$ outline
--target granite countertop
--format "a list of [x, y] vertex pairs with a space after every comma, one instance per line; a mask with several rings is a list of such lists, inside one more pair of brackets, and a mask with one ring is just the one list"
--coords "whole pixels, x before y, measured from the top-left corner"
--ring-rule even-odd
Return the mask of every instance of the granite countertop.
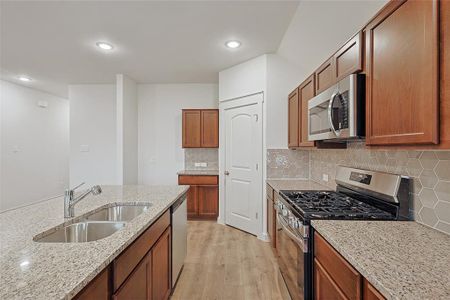
[[182, 170], [177, 173], [179, 175], [188, 175], [205, 176], [218, 176], [219, 174], [219, 170]]
[[152, 203], [151, 208], [126, 224], [124, 228], [105, 238], [96, 241], [84, 243], [41, 243], [33, 241], [33, 237], [65, 222], [63, 215], [63, 198], [58, 198], [6, 212], [0, 214], [0, 299], [69, 299], [73, 297], [97, 275], [180, 197], [187, 191], [188, 186], [102, 186], [103, 192], [97, 196], [89, 196], [76, 204], [75, 211], [76, 217], [102, 206], [118, 203]]
[[351, 264], [376, 288], [388, 299], [450, 299], [450, 236], [415, 222], [389, 221], [346, 221], [314, 220], [311, 225]]
[[330, 188], [322, 185], [318, 183], [311, 180], [305, 179], [267, 179], [266, 181], [277, 193], [281, 190], [330, 190]]

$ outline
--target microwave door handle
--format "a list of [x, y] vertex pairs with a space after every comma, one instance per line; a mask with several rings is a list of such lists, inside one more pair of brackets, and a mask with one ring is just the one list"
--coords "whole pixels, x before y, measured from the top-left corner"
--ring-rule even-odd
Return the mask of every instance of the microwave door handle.
[[340, 134], [341, 133], [337, 132], [333, 124], [332, 115], [332, 110], [333, 104], [335, 100], [335, 99], [339, 92], [337, 91], [335, 92], [334, 92], [330, 98], [328, 108], [328, 119], [330, 127], [333, 132], [336, 136], [339, 136]]

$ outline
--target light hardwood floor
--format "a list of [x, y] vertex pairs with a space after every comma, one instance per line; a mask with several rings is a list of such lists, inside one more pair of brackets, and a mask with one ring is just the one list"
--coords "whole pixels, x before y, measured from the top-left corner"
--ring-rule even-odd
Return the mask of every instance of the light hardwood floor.
[[286, 288], [279, 273], [275, 257], [269, 243], [263, 242], [251, 235], [228, 226], [220, 225], [215, 222], [195, 221], [188, 221], [188, 251], [183, 271], [172, 296], [172, 300], [219, 299], [237, 300], [242, 299], [290, 299], [286, 295]]

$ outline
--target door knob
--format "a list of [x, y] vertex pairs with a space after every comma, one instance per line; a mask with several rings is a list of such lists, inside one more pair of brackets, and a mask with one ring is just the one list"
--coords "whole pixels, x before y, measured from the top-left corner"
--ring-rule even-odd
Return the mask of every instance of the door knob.
[[228, 176], [229, 175], [229, 171], [226, 171], [225, 170], [224, 175]]

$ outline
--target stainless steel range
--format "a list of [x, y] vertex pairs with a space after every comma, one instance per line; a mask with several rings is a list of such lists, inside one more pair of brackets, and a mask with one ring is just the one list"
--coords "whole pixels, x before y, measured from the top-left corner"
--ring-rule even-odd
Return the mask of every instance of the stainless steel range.
[[292, 299], [312, 299], [314, 295], [313, 286], [313, 229], [309, 222], [314, 219], [355, 220], [409, 220], [409, 203], [410, 193], [409, 178], [397, 175], [338, 166], [335, 179], [337, 186], [336, 191], [280, 191], [280, 197], [275, 204], [277, 212], [277, 244], [278, 260], [281, 272], [285, 281]]

